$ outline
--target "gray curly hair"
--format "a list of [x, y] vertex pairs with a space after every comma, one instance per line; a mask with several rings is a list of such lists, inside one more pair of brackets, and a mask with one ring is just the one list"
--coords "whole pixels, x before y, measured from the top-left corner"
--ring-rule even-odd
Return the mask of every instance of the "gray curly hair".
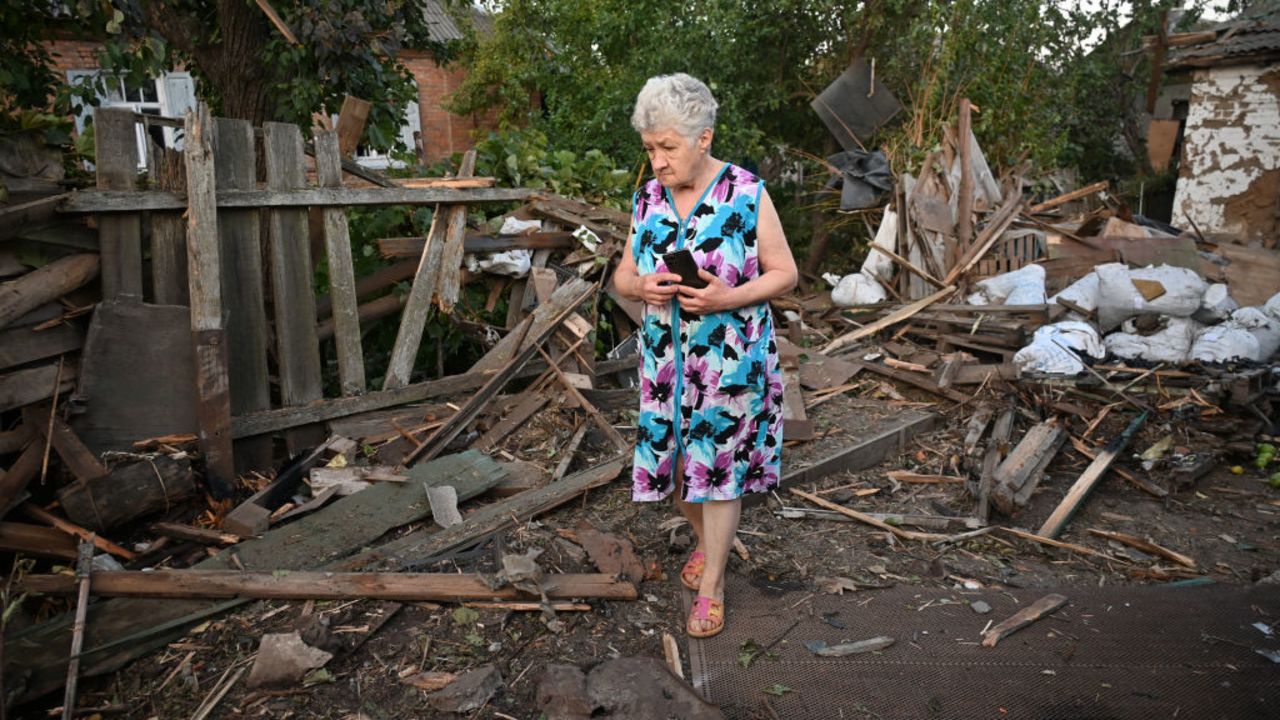
[[673, 128], [692, 142], [705, 129], [714, 128], [718, 105], [707, 85], [684, 72], [653, 77], [647, 80], [637, 97], [631, 120], [633, 128], [640, 133], [651, 132], [667, 128]]

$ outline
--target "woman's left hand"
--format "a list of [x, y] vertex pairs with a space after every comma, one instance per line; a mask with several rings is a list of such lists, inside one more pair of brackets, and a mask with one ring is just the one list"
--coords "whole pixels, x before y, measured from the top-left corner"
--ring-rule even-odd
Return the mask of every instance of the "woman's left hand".
[[679, 286], [679, 302], [681, 308], [699, 315], [711, 314], [734, 308], [734, 291], [715, 275], [703, 269], [699, 269], [699, 276], [709, 284], [705, 288], [697, 289], [683, 285]]

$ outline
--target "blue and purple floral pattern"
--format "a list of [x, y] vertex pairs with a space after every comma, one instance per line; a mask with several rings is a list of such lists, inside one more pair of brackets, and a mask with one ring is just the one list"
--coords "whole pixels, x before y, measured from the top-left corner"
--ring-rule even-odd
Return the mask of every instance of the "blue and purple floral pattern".
[[[658, 501], [675, 488], [675, 469], [680, 458], [685, 462], [684, 500], [692, 502], [735, 499], [745, 492], [762, 492], [778, 485], [782, 442], [782, 382], [771, 314], [767, 303], [701, 316], [680, 309], [678, 297], [669, 304], [646, 306], [641, 342], [641, 393], [638, 432], [633, 465], [633, 500]], [[663, 254], [688, 247], [699, 266], [734, 288], [760, 275], [756, 227], [763, 182], [747, 171], [727, 163], [686, 219], [678, 216], [669, 193], [654, 179], [637, 191], [633, 204], [631, 247], [640, 275], [666, 271]]]

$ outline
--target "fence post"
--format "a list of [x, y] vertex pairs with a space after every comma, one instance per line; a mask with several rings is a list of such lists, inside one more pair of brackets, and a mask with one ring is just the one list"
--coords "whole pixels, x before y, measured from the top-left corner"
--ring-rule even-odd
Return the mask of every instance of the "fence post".
[[[343, 395], [357, 395], [365, 392], [365, 380], [353, 262], [346, 209], [341, 207], [322, 209], [324, 236], [329, 273], [330, 294], [341, 389]], [[315, 138], [315, 154], [318, 179], [321, 187], [342, 187], [342, 173], [338, 131], [319, 131]]]
[[211, 136], [213, 129], [206, 105], [202, 104], [194, 111], [189, 111], [186, 117], [185, 155], [188, 192], [187, 228], [187, 252], [191, 323], [196, 370], [197, 410], [200, 445], [206, 461], [206, 479], [215, 496], [226, 497], [233, 492], [235, 477], [232, 445], [230, 396], [222, 305], [215, 179]]

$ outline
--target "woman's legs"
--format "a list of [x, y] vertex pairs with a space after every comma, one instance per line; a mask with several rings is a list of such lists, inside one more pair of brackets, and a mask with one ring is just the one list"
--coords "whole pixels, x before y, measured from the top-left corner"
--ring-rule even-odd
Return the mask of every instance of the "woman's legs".
[[692, 503], [683, 501], [684, 479], [684, 458], [680, 457], [677, 461], [676, 468], [676, 487], [672, 495], [676, 506], [680, 513], [689, 521], [695, 536], [695, 551], [706, 552], [702, 503]]

